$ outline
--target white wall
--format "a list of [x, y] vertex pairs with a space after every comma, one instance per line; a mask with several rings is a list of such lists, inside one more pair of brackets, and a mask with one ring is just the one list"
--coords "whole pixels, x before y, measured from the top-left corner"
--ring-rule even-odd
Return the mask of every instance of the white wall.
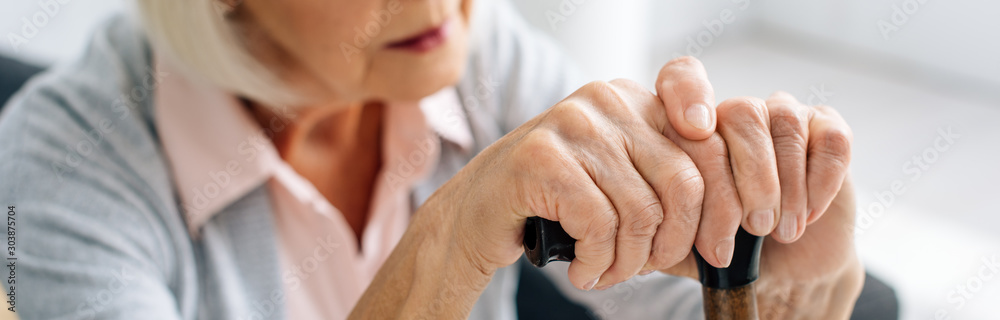
[[581, 65], [586, 73], [595, 79], [608, 80], [616, 78], [642, 79], [648, 77], [648, 57], [640, 53], [649, 51], [653, 31], [648, 28], [649, 22], [646, 14], [651, 8], [648, 0], [615, 1], [601, 0], [511, 0], [522, 13], [524, 17], [538, 29], [558, 39], [572, 59]]
[[[570, 49], [571, 55], [598, 79], [623, 76], [650, 83], [658, 67], [676, 55], [690, 54], [699, 55], [718, 48], [718, 43], [729, 41], [767, 41], [787, 49], [803, 50], [809, 55], [832, 57], [859, 69], [866, 69], [906, 80], [917, 80], [933, 86], [950, 87], [960, 94], [973, 92], [997, 101], [1000, 84], [1000, 20], [994, 16], [1000, 12], [1000, 2], [981, 0], [822, 0], [814, 1], [776, 0], [666, 0], [662, 1], [640, 0], [513, 0], [528, 20]], [[545, 15], [546, 10], [557, 12], [560, 4], [580, 2], [577, 12], [556, 30], [552, 29]], [[723, 32], [709, 36], [710, 28], [727, 10], [736, 22], [724, 25]], [[884, 37], [879, 27], [879, 20], [886, 22], [891, 30]], [[900, 8], [896, 16], [897, 27], [893, 20], [894, 5]]]
[[33, 0], [31, 1], [4, 1], [0, 10], [0, 51], [40, 65], [46, 65], [80, 55], [91, 34], [97, 25], [113, 12], [120, 9], [126, 0]]
[[[988, 81], [1000, 87], [1000, 20], [996, 16], [1000, 11], [1000, 2], [981, 0], [839, 0], [814, 1], [768, 0], [762, 2], [760, 13], [763, 22], [805, 34], [855, 46], [881, 54], [908, 60], [928, 67]], [[881, 22], [887, 33], [883, 33], [879, 26]]]
[[[735, 14], [736, 23], [727, 26], [721, 37], [731, 37], [751, 18], [749, 10], [743, 10], [751, 0], [723, 0], [719, 1], [677, 0], [658, 1], [648, 0], [511, 0], [529, 22], [558, 41], [589, 75], [596, 79], [609, 80], [615, 78], [627, 78], [651, 85], [660, 66], [675, 56], [687, 55], [688, 37], [694, 37], [706, 30], [705, 22], [719, 19], [722, 10], [730, 10]], [[556, 23], [551, 22], [564, 16], [567, 20]]]

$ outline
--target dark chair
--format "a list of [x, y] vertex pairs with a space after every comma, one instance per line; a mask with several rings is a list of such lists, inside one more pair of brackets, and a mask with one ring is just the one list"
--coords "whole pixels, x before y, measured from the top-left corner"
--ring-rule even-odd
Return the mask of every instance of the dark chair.
[[0, 110], [14, 93], [18, 91], [29, 78], [43, 70], [42, 68], [0, 55]]

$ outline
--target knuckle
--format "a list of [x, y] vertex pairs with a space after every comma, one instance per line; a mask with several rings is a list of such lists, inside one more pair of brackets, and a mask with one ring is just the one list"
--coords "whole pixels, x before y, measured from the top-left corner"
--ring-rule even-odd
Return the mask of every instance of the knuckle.
[[772, 96], [775, 100], [786, 102], [797, 102], [798, 100], [791, 94], [787, 92], [782, 90], [778, 90], [773, 93]]
[[631, 90], [645, 90], [645, 88], [639, 83], [633, 80], [629, 79], [621, 78], [616, 78], [608, 83], [612, 85], [621, 88]]
[[598, 128], [599, 124], [599, 120], [595, 118], [589, 105], [583, 102], [576, 100], [566, 100], [553, 107], [548, 116], [547, 125], [555, 129], [566, 138], [571, 140], [592, 137], [599, 135]]
[[587, 233], [589, 235], [598, 242], [603, 243], [612, 243], [614, 242], [619, 224], [619, 218], [617, 213], [611, 208], [610, 208], [601, 212], [588, 224]]
[[836, 163], [838, 168], [846, 168], [849, 161], [851, 150], [851, 133], [846, 130], [835, 129], [823, 133], [822, 142], [822, 147], [817, 149], [820, 154], [833, 161]]
[[515, 162], [516, 166], [520, 167], [526, 165], [533, 167], [546, 168], [560, 167], [566, 162], [563, 155], [563, 152], [559, 146], [559, 138], [555, 133], [547, 129], [538, 128], [526, 133], [511, 151], [511, 157]]
[[764, 101], [758, 98], [752, 97], [739, 97], [725, 100], [717, 109], [720, 122], [726, 122], [738, 124], [766, 125], [769, 123], [767, 110]]
[[775, 151], [778, 157], [799, 156], [804, 156], [807, 141], [806, 132], [806, 119], [800, 114], [788, 108], [777, 108], [771, 110], [771, 135]]
[[701, 142], [705, 151], [710, 159], [720, 159], [726, 161], [727, 164], [729, 160], [728, 148], [725, 140], [718, 132], [714, 132], [710, 137], [706, 139]]
[[851, 133], [847, 130], [836, 129], [825, 132], [824, 143], [826, 148], [838, 154], [849, 154], [851, 149], [852, 140]]
[[777, 138], [791, 138], [799, 141], [803, 141], [804, 137], [806, 122], [805, 116], [793, 107], [785, 105], [780, 105], [771, 108], [769, 111], [772, 137]]
[[662, 206], [654, 196], [652, 202], [635, 212], [626, 226], [628, 233], [642, 239], [652, 238], [655, 234], [659, 225], [664, 219]]
[[[673, 195], [673, 206], [684, 212], [692, 212], [701, 206], [704, 198], [704, 191], [705, 189], [703, 177], [693, 165], [677, 172], [670, 180], [668, 190], [668, 194]], [[692, 217], [697, 220], [699, 216]]]
[[769, 155], [767, 156], [757, 156], [741, 157], [732, 162], [734, 175], [737, 182], [744, 181], [751, 183], [751, 185], [761, 185], [769, 182], [776, 173], [776, 157]]
[[596, 109], [606, 113], [613, 113], [619, 110], [625, 109], [628, 105], [619, 88], [607, 81], [594, 81], [585, 85], [584, 88], [587, 93], [587, 97], [593, 104]]
[[568, 120], [574, 120], [575, 117], [588, 116], [588, 109], [591, 107], [586, 103], [577, 99], [571, 98], [560, 102], [554, 106], [549, 110], [547, 115], [557, 121]]
[[746, 185], [754, 186], [758, 195], [764, 195], [762, 200], [769, 200], [776, 203], [780, 197], [780, 182], [777, 175], [777, 172], [771, 171], [757, 171], [744, 176], [740, 176], [739, 179], [743, 179], [748, 184]]
[[582, 88], [586, 90], [604, 89], [612, 87], [612, 86], [608, 81], [600, 80], [597, 80], [586, 83]]

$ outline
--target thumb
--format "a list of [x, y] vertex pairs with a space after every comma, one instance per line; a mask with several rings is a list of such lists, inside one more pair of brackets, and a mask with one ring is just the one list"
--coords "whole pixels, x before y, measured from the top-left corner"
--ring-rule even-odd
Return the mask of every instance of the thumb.
[[670, 125], [683, 137], [690, 140], [702, 140], [711, 136], [716, 127], [716, 116], [714, 91], [707, 78], [707, 74], [701, 62], [695, 58], [688, 56], [684, 56], [670, 61], [660, 70], [656, 84], [657, 93], [665, 107]]

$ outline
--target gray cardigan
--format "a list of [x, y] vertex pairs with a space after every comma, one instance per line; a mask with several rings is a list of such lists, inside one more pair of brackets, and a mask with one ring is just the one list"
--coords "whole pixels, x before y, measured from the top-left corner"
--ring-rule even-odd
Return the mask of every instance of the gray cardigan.
[[[149, 46], [137, 23], [121, 15], [110, 20], [95, 34], [85, 54], [72, 63], [61, 65], [32, 80], [13, 98], [0, 119], [0, 205], [16, 207], [16, 310], [23, 319], [284, 319], [283, 290], [269, 197], [263, 184], [213, 217], [204, 227], [199, 238], [190, 238], [153, 120], [152, 98], [158, 79], [172, 75], [153, 72]], [[481, 1], [475, 15], [467, 73], [457, 86], [478, 151], [582, 85], [581, 79], [555, 46], [531, 31], [505, 2]], [[665, 276], [646, 278], [625, 287], [598, 293], [581, 293], [567, 284], [564, 268], [554, 267], [545, 271], [570, 297], [590, 306], [599, 315], [627, 318], [699, 317], [700, 301], [696, 283]], [[516, 266], [500, 270], [475, 307], [471, 319], [516, 319], [514, 300], [518, 276]], [[412, 199], [417, 206], [476, 154], [462, 152], [455, 146], [444, 144], [436, 172], [413, 191]]]

